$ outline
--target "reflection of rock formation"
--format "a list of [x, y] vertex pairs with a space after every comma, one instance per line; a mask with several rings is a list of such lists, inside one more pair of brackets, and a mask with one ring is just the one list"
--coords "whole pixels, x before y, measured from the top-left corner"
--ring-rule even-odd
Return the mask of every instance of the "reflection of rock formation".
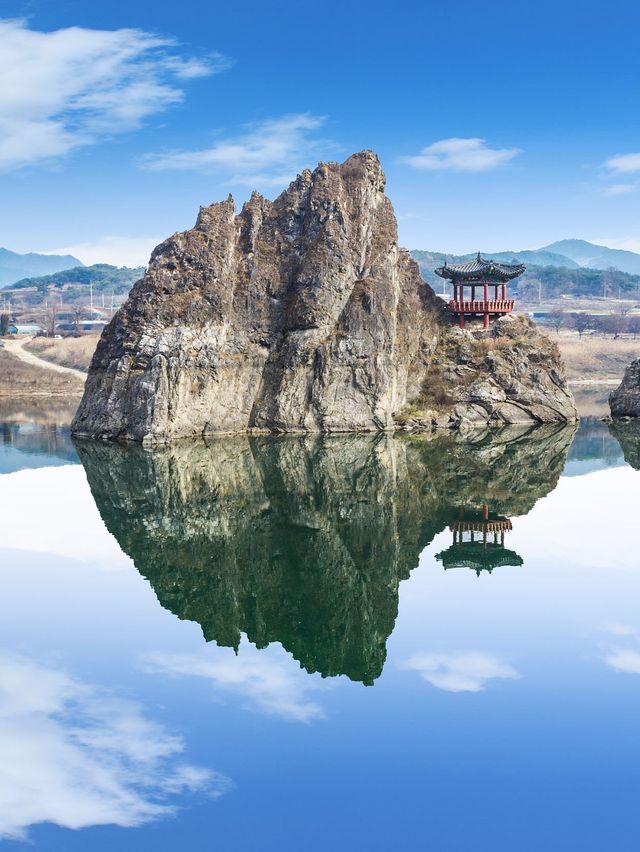
[[481, 511], [469, 510], [462, 506], [458, 509], [458, 516], [450, 523], [449, 528], [453, 535], [453, 542], [447, 549], [436, 555], [436, 559], [442, 562], [444, 568], [469, 567], [479, 576], [482, 571], [492, 572], [494, 568], [501, 566], [519, 566], [523, 564], [522, 557], [505, 547], [505, 534], [512, 530], [511, 519], [490, 512], [488, 505], [484, 503]]
[[625, 461], [636, 470], [640, 470], [640, 420], [633, 420], [629, 421], [613, 421], [609, 427], [612, 433], [619, 442], [623, 452]]
[[104, 522], [153, 587], [161, 604], [182, 618], [200, 622], [206, 639], [235, 648], [243, 631], [259, 648], [277, 640], [308, 670], [328, 675], [342, 674], [369, 684], [380, 674], [397, 613], [399, 584], [417, 564], [419, 553], [449, 521], [453, 505], [489, 502], [499, 513], [523, 514], [556, 485], [574, 429], [546, 426], [534, 431], [480, 437], [472, 445], [451, 437], [404, 436], [296, 437], [239, 437], [176, 445], [152, 452], [140, 448], [80, 442], [77, 447]]

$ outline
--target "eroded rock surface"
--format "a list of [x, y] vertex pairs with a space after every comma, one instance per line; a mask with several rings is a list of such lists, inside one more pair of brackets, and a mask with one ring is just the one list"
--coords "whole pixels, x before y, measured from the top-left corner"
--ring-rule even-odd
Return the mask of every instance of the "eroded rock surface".
[[473, 344], [475, 332], [456, 332], [449, 309], [420, 278], [417, 264], [397, 244], [397, 226], [380, 163], [372, 152], [361, 152], [340, 164], [330, 163], [302, 173], [273, 203], [255, 193], [236, 216], [233, 199], [201, 209], [195, 228], [175, 235], [154, 249], [148, 271], [106, 329], [96, 351], [73, 428], [75, 435], [161, 442], [184, 436], [253, 430], [326, 432], [388, 430], [404, 424], [413, 427], [575, 420], [575, 408], [564, 385], [558, 353], [526, 320], [496, 323], [493, 347]]
[[610, 394], [609, 401], [611, 413], [614, 418], [628, 417], [631, 418], [640, 418], [640, 358], [637, 358], [627, 367], [622, 381], [619, 387]]

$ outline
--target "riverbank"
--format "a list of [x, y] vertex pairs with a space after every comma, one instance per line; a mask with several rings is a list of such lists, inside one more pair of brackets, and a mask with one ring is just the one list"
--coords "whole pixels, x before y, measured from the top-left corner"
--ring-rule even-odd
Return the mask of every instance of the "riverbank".
[[0, 398], [14, 400], [24, 398], [63, 397], [76, 400], [76, 406], [83, 391], [85, 375], [77, 371], [44, 362], [39, 363], [35, 356], [26, 357], [29, 353], [24, 352], [20, 357], [12, 347], [6, 347], [6, 340], [0, 351]]
[[572, 384], [618, 384], [622, 379], [625, 369], [632, 360], [640, 355], [640, 341], [626, 338], [617, 339], [591, 336], [585, 336], [581, 339], [575, 334], [569, 333], [557, 335], [550, 331], [549, 336], [557, 342], [564, 362], [568, 381]]

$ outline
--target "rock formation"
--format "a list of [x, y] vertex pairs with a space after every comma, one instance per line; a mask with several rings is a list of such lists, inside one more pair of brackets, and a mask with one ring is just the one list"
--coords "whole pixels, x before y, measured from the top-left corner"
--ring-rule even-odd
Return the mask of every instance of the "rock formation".
[[623, 417], [636, 418], [640, 418], [640, 358], [637, 358], [627, 367], [622, 381], [618, 388], [610, 394], [609, 401], [611, 413], [614, 418], [619, 418]]
[[558, 352], [525, 318], [500, 322], [484, 334], [455, 332], [448, 308], [421, 279], [417, 264], [397, 244], [397, 226], [380, 163], [372, 152], [361, 152], [338, 164], [320, 164], [313, 172], [306, 170], [273, 203], [255, 193], [236, 216], [233, 198], [201, 209], [194, 229], [173, 236], [154, 249], [148, 271], [105, 330], [97, 348], [73, 429], [76, 435], [158, 442], [185, 436], [258, 430], [319, 432], [391, 430], [399, 424], [420, 427], [575, 420], [575, 408], [563, 381]]
[[421, 550], [458, 515], [458, 506], [479, 507], [488, 502], [492, 511], [506, 515], [525, 515], [538, 499], [553, 489], [562, 470], [574, 428], [548, 424], [534, 429], [502, 430], [501, 434], [477, 433], [472, 443], [448, 435], [306, 436], [244, 436], [182, 442], [148, 452], [142, 447], [78, 440], [77, 446], [94, 498], [106, 526], [153, 587], [160, 603], [179, 617], [200, 623], [206, 640], [237, 648], [243, 633], [260, 648], [278, 641], [309, 671], [331, 676], [341, 674], [369, 684], [380, 675], [386, 656], [386, 643], [398, 614], [398, 585], [416, 567]]

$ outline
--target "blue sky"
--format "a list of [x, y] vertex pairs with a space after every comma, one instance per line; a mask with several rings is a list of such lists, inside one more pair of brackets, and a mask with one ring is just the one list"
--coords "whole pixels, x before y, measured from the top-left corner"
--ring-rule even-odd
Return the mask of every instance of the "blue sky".
[[193, 224], [199, 206], [233, 194], [240, 205], [254, 187], [273, 198], [301, 168], [371, 147], [381, 157], [398, 218], [401, 243], [407, 247], [460, 252], [534, 247], [572, 236], [640, 251], [639, 31], [640, 8], [636, 2], [589, 4], [574, 2], [396, 2], [392, 4], [269, 2], [173, 2], [133, 0], [96, 4], [73, 0], [3, 0], [0, 15], [0, 245], [17, 251], [70, 249], [86, 262], [143, 263], [159, 239]]

